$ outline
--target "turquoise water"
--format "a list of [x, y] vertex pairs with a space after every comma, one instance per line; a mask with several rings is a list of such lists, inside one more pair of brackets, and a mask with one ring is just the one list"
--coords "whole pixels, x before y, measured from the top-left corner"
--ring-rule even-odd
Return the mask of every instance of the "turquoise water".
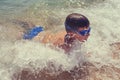
[[0, 0], [0, 17], [8, 18], [8, 17], [21, 15], [23, 12], [26, 13], [25, 10], [28, 10], [30, 8], [34, 8], [33, 12], [36, 8], [41, 8], [37, 10], [46, 10], [44, 9], [50, 10], [54, 9], [61, 10], [61, 8], [67, 9], [71, 8], [82, 7], [85, 5], [92, 5], [92, 3], [99, 3], [104, 1], [102, 0], [59, 0], [61, 1], [55, 0], [51, 0], [53, 1], [47, 0], [33, 0], [35, 1], [31, 0], [27, 1], [29, 0], [14, 0], [16, 1], [12, 0]]
[[23, 12], [21, 11], [27, 8], [35, 2], [35, 0], [34, 1], [34, 2], [31, 0], [27, 1], [29, 0], [14, 0], [16, 1], [12, 0], [0, 0], [0, 16], [9, 16], [19, 14], [21, 12]]
[[[0, 80], [56, 80], [110, 80], [119, 80], [120, 78], [120, 71], [119, 73], [120, 67], [120, 36], [119, 38], [120, 32], [120, 14], [119, 16], [120, 10], [120, 1], [118, 0], [28, 0], [15, 0], [17, 1], [9, 0], [0, 0]], [[78, 45], [76, 45], [77, 50], [73, 50], [69, 56], [65, 54], [61, 51], [59, 52], [52, 49], [38, 42], [32, 41], [25, 41], [19, 38], [17, 38], [21, 35], [19, 35], [20, 32], [25, 30], [25, 29], [24, 25], [27, 23], [31, 23], [35, 25], [40, 25], [44, 27], [46, 29], [52, 31], [60, 30], [64, 30], [64, 21], [67, 15], [74, 12], [75, 12], [83, 14], [90, 20], [92, 30], [89, 38], [87, 42], [84, 43], [82, 47], [81, 47], [78, 42]]]

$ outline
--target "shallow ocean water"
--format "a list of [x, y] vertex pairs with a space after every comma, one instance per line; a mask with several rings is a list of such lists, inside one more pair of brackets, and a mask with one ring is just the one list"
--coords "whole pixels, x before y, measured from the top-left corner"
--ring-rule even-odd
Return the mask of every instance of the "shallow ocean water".
[[[119, 38], [120, 32], [120, 14], [119, 16], [120, 10], [120, 1], [118, 0], [60, 0], [62, 1], [54, 0], [51, 1], [47, 0], [19, 0], [14, 1], [12, 0], [0, 0], [0, 80], [120, 80], [120, 36]], [[62, 51], [59, 52], [52, 49], [38, 42], [32, 41], [25, 41], [21, 39], [18, 39], [19, 33], [21, 31], [27, 30], [26, 29], [26, 23], [30, 23], [43, 26], [46, 30], [54, 31], [63, 30], [64, 28], [64, 21], [67, 15], [74, 12], [75, 12], [83, 14], [88, 17], [90, 21], [92, 29], [91, 34], [87, 42], [86, 41], [80, 50], [79, 47], [79, 43], [76, 47], [76, 49], [71, 52], [71, 55], [67, 55]]]

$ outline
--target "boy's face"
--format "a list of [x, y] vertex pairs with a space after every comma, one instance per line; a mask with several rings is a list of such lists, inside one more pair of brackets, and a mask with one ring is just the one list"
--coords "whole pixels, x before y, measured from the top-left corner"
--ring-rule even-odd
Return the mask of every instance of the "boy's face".
[[[77, 32], [76, 31], [75, 35], [76, 33], [75, 38], [82, 42], [86, 41], [90, 35], [89, 31], [90, 33], [90, 27], [82, 27], [84, 28], [79, 28]], [[84, 33], [85, 33], [85, 34], [84, 35]]]

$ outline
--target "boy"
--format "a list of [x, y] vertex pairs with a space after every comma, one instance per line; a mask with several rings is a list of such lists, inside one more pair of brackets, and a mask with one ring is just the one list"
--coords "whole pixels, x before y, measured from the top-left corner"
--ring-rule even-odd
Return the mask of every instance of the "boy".
[[44, 31], [39, 33], [38, 35], [33, 38], [33, 39], [41, 42], [42, 43], [46, 43], [44, 44], [49, 43], [55, 44], [54, 45], [59, 47], [63, 49], [67, 52], [69, 52], [72, 47], [73, 44], [74, 46], [74, 42], [77, 40], [81, 42], [83, 42], [88, 39], [88, 38], [90, 34], [89, 35], [91, 28], [89, 26], [90, 24], [88, 19], [83, 15], [77, 13], [73, 13], [69, 15], [66, 17], [65, 24], [66, 33], [65, 31], [63, 31], [59, 32], [55, 34], [53, 34], [49, 32], [46, 31], [45, 33]]

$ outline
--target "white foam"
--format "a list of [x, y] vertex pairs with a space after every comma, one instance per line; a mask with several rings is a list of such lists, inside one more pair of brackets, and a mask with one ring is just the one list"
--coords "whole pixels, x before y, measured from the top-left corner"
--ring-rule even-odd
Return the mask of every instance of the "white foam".
[[[9, 72], [9, 70], [11, 71], [18, 68], [30, 67], [41, 68], [41, 69], [47, 66], [47, 62], [51, 62], [54, 63], [55, 67], [58, 68], [62, 65], [62, 68], [65, 70], [69, 70], [75, 66], [80, 62], [87, 61], [87, 60], [99, 67], [99, 66], [112, 64], [113, 65], [117, 67], [120, 67], [120, 60], [118, 59], [113, 59], [111, 55], [112, 55], [111, 46], [108, 45], [111, 44], [115, 42], [119, 42], [120, 40], [120, 36], [119, 38], [120, 32], [120, 15], [119, 17], [120, 9], [119, 11], [120, 5], [120, 1], [118, 0], [113, 0], [115, 1], [109, 0], [103, 3], [87, 8], [81, 9], [81, 8], [69, 10], [65, 12], [63, 12], [63, 14], [67, 14], [73, 12], [78, 12], [83, 14], [88, 17], [91, 23], [92, 31], [91, 30], [91, 35], [88, 40], [85, 44], [82, 51], [78, 49], [79, 50], [74, 50], [71, 55], [72, 56], [69, 56], [65, 54], [61, 51], [62, 52], [55, 51], [55, 50], [48, 47], [49, 46], [44, 46], [44, 45], [38, 42], [30, 41], [26, 41], [22, 40], [14, 42], [14, 43], [9, 41], [8, 38], [4, 41], [5, 40], [1, 40], [0, 45], [0, 79], [3, 80], [10, 80], [11, 72]], [[1, 34], [0, 34], [3, 38], [5, 34], [6, 35], [6, 32]], [[1, 30], [5, 30], [7, 29], [3, 29], [0, 25], [0, 32]], [[100, 65], [99, 65], [95, 63], [100, 63]], [[64, 15], [61, 17], [65, 17]], [[120, 54], [120, 52], [117, 53]]]

